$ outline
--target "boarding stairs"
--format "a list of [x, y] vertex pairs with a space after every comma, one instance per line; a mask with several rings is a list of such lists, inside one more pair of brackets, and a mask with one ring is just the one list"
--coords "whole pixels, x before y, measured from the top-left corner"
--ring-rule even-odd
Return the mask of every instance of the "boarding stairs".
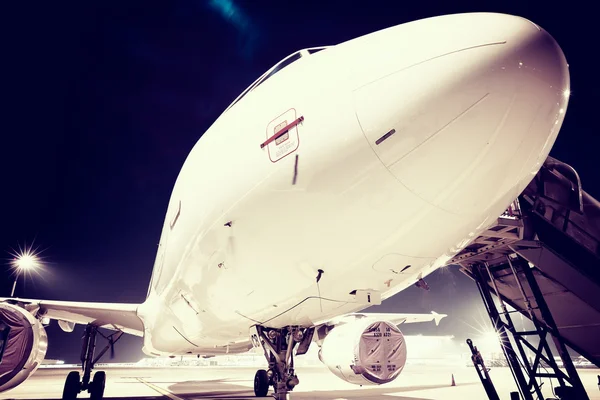
[[[451, 260], [450, 264], [458, 264], [461, 271], [476, 282], [493, 324], [499, 334], [502, 346], [523, 399], [543, 398], [538, 378], [554, 378], [565, 391], [564, 398], [587, 399], [566, 345], [600, 368], [600, 203], [582, 189], [578, 173], [568, 165], [549, 157], [535, 178], [507, 211], [487, 230]], [[516, 328], [512, 320], [518, 313], [530, 319], [535, 329], [523, 331]], [[559, 354], [561, 365], [555, 360], [553, 349]], [[527, 349], [535, 355], [533, 359], [527, 356]]]

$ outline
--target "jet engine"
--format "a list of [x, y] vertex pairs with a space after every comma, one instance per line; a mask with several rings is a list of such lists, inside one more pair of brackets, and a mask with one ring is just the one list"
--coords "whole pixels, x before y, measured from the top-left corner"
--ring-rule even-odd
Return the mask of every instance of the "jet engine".
[[0, 303], [0, 392], [16, 387], [27, 379], [34, 372], [44, 359], [47, 348], [47, 336], [43, 325], [28, 311], [15, 305], [6, 303]]
[[406, 362], [407, 352], [404, 336], [397, 326], [390, 322], [368, 320], [356, 320], [333, 328], [324, 339], [319, 352], [319, 358], [329, 369], [333, 373], [340, 378], [350, 383], [361, 385], [378, 385], [391, 382], [398, 377]]

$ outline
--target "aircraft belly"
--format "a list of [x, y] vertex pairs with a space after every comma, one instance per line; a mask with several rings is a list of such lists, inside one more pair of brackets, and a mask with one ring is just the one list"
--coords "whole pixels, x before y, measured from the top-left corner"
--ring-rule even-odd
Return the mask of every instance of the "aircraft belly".
[[[291, 174], [295, 160], [289, 157], [277, 162], [277, 168], [230, 208], [221, 219], [232, 224], [214, 223], [186, 255], [187, 267], [181, 269], [166, 301], [174, 319], [162, 323], [167, 326], [160, 335], [169, 340], [156, 340], [164, 347], [167, 342], [171, 352], [198, 351], [211, 343], [223, 345], [247, 337], [248, 327], [256, 323], [278, 326], [291, 324], [310, 325], [316, 321], [342, 313], [362, 310], [369, 305], [357, 303], [352, 290], [371, 289], [384, 293], [400, 291], [442, 264], [445, 258], [453, 256], [452, 250], [472, 229], [472, 223], [426, 202], [398, 181], [374, 153], [355, 121], [354, 128], [345, 132], [347, 140], [333, 152], [303, 132], [302, 145], [298, 151], [297, 182], [292, 185]], [[324, 271], [318, 285], [316, 281], [319, 269]]]
[[[309, 140], [306, 133], [298, 153], [297, 180], [295, 186], [290, 178], [294, 159], [282, 160], [282, 166], [235, 205], [227, 214], [232, 223], [231, 227], [216, 225], [208, 235], [217, 236], [216, 231], [225, 232], [227, 237], [220, 240], [221, 248], [209, 262], [204, 273], [205, 280], [192, 290], [197, 303], [205, 305], [210, 317], [218, 320], [220, 326], [247, 326], [255, 323], [277, 325], [290, 323], [308, 325], [324, 317], [361, 309], [367, 305], [357, 303], [351, 290], [372, 288], [383, 292], [399, 285], [407, 286], [413, 283], [424, 268], [429, 267], [457, 241], [456, 236], [467, 230], [459, 218], [424, 201], [398, 182], [373, 152], [356, 124], [354, 130], [344, 133], [348, 138], [344, 146], [331, 153], [317, 140]], [[377, 270], [375, 266], [384, 254], [399, 254], [399, 263], [392, 263], [387, 270]], [[319, 269], [324, 271], [318, 286], [316, 280]], [[424, 236], [414, 236], [415, 230], [422, 231]], [[411, 264], [410, 270], [400, 273], [407, 264]]]

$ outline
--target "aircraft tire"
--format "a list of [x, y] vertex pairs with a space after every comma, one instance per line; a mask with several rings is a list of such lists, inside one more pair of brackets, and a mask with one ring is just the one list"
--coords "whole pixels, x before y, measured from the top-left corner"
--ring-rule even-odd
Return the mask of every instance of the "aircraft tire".
[[80, 375], [78, 371], [71, 371], [68, 375], [66, 379], [63, 391], [62, 400], [75, 400], [80, 391]]
[[94, 374], [93, 380], [90, 385], [90, 400], [102, 400], [103, 398], [105, 386], [106, 377], [106, 373], [103, 371], [99, 371]]
[[269, 389], [269, 378], [266, 370], [261, 369], [256, 372], [254, 380], [254, 391], [256, 397], [266, 397]]

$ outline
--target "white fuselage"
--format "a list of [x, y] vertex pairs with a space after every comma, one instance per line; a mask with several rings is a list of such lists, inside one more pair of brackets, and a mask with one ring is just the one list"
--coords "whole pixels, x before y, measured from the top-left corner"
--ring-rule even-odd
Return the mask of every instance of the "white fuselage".
[[[306, 55], [275, 73], [222, 114], [192, 149], [176, 181], [167, 211], [148, 297], [138, 312], [144, 322], [145, 351], [150, 354], [214, 354], [247, 349], [249, 327], [256, 324], [274, 327], [293, 325], [311, 326], [340, 314], [359, 310], [369, 306], [350, 293], [354, 290], [373, 290], [385, 299], [411, 285], [444, 264], [488, 226], [507, 208], [534, 176], [549, 153], [560, 128], [568, 102], [569, 74], [563, 53], [549, 34], [525, 19], [506, 15], [481, 13], [437, 17], [396, 26]], [[289, 130], [286, 138], [260, 146], [280, 128], [302, 116], [304, 121]], [[378, 139], [394, 128], [395, 133], [377, 144]], [[317, 285], [318, 269], [324, 271]]]

